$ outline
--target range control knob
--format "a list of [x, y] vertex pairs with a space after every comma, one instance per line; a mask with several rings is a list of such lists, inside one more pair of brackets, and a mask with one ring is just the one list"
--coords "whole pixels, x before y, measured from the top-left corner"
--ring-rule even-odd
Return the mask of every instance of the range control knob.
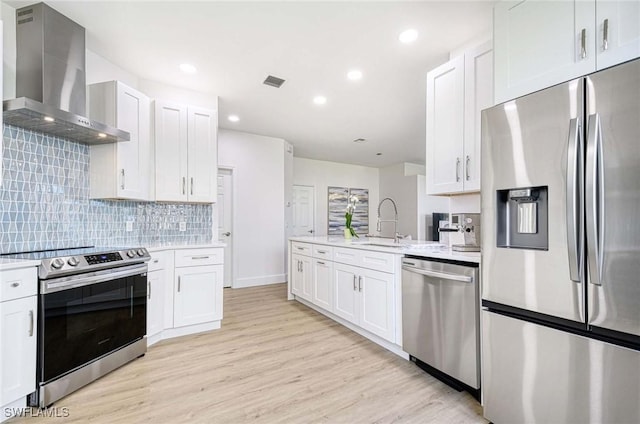
[[128, 250], [126, 254], [129, 258], [133, 258], [136, 254], [137, 253], [133, 250]]
[[145, 254], [145, 253], [144, 249], [138, 249], [137, 251], [137, 255], [140, 256], [144, 256]]
[[65, 262], [60, 258], [55, 258], [51, 263], [51, 267], [55, 269], [59, 269], [63, 266]]
[[67, 262], [67, 264], [73, 267], [77, 266], [79, 263], [78, 259], [75, 257], [70, 257]]

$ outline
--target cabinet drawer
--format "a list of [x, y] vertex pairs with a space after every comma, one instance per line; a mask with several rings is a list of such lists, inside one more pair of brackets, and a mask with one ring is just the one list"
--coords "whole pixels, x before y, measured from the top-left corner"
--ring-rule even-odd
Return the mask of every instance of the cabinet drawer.
[[331, 262], [333, 259], [333, 248], [329, 246], [319, 245], [313, 245], [313, 256], [314, 258], [330, 260]]
[[37, 293], [37, 268], [35, 267], [22, 269], [5, 271], [0, 273], [0, 301], [5, 301], [36, 295]]
[[292, 243], [292, 253], [294, 253], [308, 256], [312, 256], [312, 245], [307, 243], [293, 242]]
[[153, 252], [155, 253], [150, 253], [151, 257], [150, 261], [148, 263], [148, 272], [164, 269], [166, 266], [166, 252]]
[[175, 251], [175, 267], [184, 267], [195, 266], [210, 265], [223, 264], [224, 254], [222, 248], [215, 248], [211, 249], [181, 249]]
[[372, 251], [360, 250], [359, 253], [359, 266], [370, 269], [390, 273], [394, 273], [395, 255], [393, 254]]
[[395, 255], [388, 253], [348, 248], [335, 248], [333, 256], [335, 262], [338, 262], [378, 271], [389, 273], [394, 273], [395, 269]]

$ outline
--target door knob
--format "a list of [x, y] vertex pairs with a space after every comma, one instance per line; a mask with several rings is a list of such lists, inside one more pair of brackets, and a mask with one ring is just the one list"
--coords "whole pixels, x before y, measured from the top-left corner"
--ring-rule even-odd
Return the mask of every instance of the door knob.
[[227, 236], [227, 237], [231, 235], [231, 233], [230, 232], [226, 232], [221, 235], [226, 236]]
[[314, 231], [312, 230], [307, 230], [309, 231], [307, 232], [312, 234]]

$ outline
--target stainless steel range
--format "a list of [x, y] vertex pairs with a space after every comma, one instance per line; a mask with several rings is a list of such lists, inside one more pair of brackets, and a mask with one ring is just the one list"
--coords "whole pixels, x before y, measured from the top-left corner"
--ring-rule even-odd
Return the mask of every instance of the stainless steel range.
[[128, 362], [143, 355], [147, 348], [146, 333], [147, 263], [150, 257], [145, 248], [125, 249], [90, 248], [32, 252], [7, 255], [16, 258], [41, 260], [39, 267], [38, 357], [36, 391], [28, 397], [30, 406], [47, 407], [59, 399]]

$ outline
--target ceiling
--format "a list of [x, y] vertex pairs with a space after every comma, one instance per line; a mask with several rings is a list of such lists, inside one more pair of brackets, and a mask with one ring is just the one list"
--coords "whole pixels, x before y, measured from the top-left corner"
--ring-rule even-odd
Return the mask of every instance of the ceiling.
[[[338, 2], [144, 1], [46, 1], [50, 5], [86, 28], [88, 48], [137, 76], [219, 96], [219, 127], [282, 138], [294, 144], [294, 156], [380, 167], [400, 162], [424, 163], [426, 71], [448, 60], [449, 52], [471, 43], [484, 41], [490, 35], [493, 1]], [[401, 44], [397, 36], [408, 27], [419, 31], [418, 39], [412, 44]], [[279, 89], [261, 84], [269, 74], [287, 80]], [[186, 75], [177, 67], [182, 63], [192, 63], [199, 71], [194, 75]], [[360, 69], [364, 75], [360, 81], [349, 81], [345, 74], [353, 69]], [[326, 104], [319, 106], [311, 101], [316, 94], [326, 96]], [[34, 3], [7, 1], [14, 7]], [[234, 123], [226, 118], [232, 113], [241, 119]], [[366, 139], [365, 143], [353, 143], [358, 138]]]

